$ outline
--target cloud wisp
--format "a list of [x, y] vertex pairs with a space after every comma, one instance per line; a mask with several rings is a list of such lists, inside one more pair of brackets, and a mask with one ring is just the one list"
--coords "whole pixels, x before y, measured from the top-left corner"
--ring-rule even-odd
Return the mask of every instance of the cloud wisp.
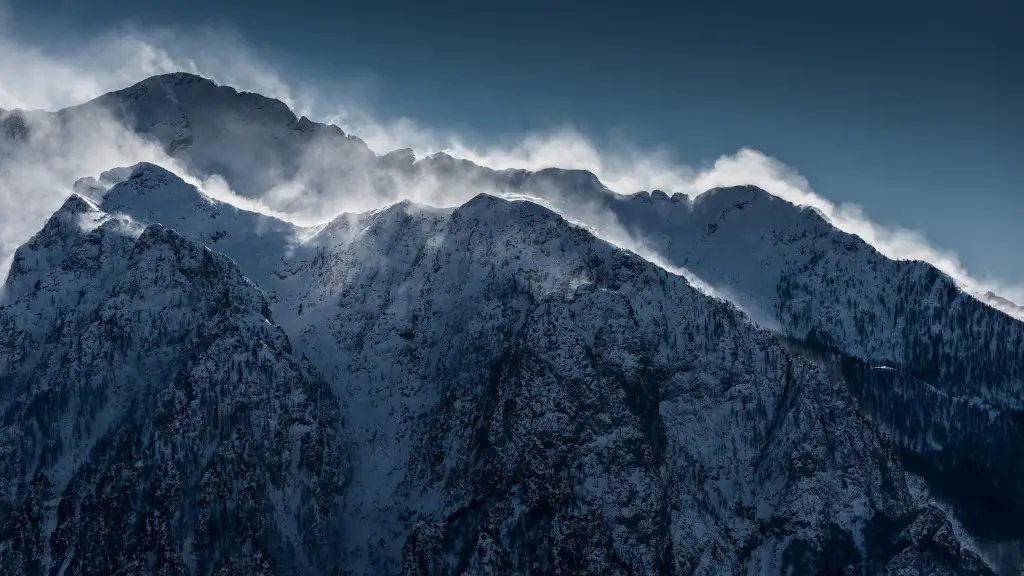
[[[494, 143], [470, 142], [454, 132], [424, 126], [405, 118], [384, 121], [374, 116], [371, 107], [352, 99], [341, 103], [329, 94], [350, 92], [342, 86], [297, 87], [235, 35], [218, 29], [184, 32], [167, 29], [119, 28], [78, 44], [74, 53], [56, 53], [12, 39], [0, 25], [0, 108], [55, 109], [76, 104], [158, 73], [185, 71], [200, 74], [223, 84], [281, 99], [299, 114], [337, 125], [361, 138], [378, 154], [401, 148], [412, 148], [420, 158], [439, 150], [493, 169], [555, 167], [593, 171], [610, 189], [624, 193], [657, 189], [694, 196], [716, 186], [754, 184], [791, 203], [815, 207], [840, 229], [858, 235], [890, 258], [926, 260], [975, 293], [990, 291], [1024, 303], [1024, 288], [970, 274], [952, 251], [939, 249], [915, 231], [878, 225], [853, 204], [838, 205], [817, 194], [801, 174], [759, 151], [747, 149], [721, 156], [708, 166], [692, 167], [676, 161], [667, 149], [642, 149], [624, 142], [601, 145], [569, 126]], [[26, 240], [59, 205], [77, 178], [145, 160], [162, 164], [199, 185], [214, 197], [303, 223], [326, 219], [341, 211], [366, 209], [398, 199], [368, 192], [367, 186], [338, 184], [316, 196], [317, 205], [291, 211], [281, 209], [288, 201], [306, 193], [302, 177], [280, 182], [263, 201], [233, 192], [222, 179], [192, 177], [182, 165], [106, 117], [93, 117], [61, 142], [15, 151], [0, 146], [0, 263], [4, 271], [14, 247]], [[470, 186], [457, 190], [418, 180], [402, 182], [398, 195], [429, 204], [452, 205], [486, 189]], [[332, 158], [303, 158], [303, 168], [315, 171]]]

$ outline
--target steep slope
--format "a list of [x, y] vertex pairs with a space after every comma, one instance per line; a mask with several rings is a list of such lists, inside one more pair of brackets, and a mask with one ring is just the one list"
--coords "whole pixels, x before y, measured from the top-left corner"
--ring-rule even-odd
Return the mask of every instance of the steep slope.
[[953, 281], [925, 262], [890, 260], [858, 237], [838, 230], [814, 209], [795, 206], [753, 186], [711, 190], [692, 201], [679, 194], [669, 196], [659, 191], [623, 196], [610, 192], [588, 173], [560, 170], [508, 174], [508, 188], [538, 192], [563, 213], [599, 228], [611, 224], [672, 264], [687, 269], [742, 308], [755, 320], [801, 343], [799, 354], [814, 349], [817, 357], [843, 369], [863, 409], [884, 425], [897, 441], [904, 459], [950, 501], [975, 533], [992, 542], [1024, 543], [1024, 468], [1022, 404], [1024, 384], [1024, 324], [960, 289]]
[[265, 298], [231, 261], [158, 224], [147, 225], [104, 213], [78, 195], [72, 196], [31, 241], [18, 250], [0, 305], [0, 447], [0, 475], [3, 498], [0, 508], [0, 573], [9, 574], [249, 574], [322, 573], [339, 562], [333, 543], [338, 538], [339, 499], [346, 472], [339, 406], [315, 371], [293, 354], [287, 336], [272, 322]]
[[195, 242], [231, 256], [257, 285], [265, 285], [278, 260], [309, 231], [278, 219], [246, 211], [209, 197], [168, 171], [154, 164], [142, 163], [135, 166], [105, 173], [100, 181], [113, 185], [107, 192], [102, 185], [95, 193], [104, 212], [125, 214], [140, 222], [157, 222], [185, 234]]
[[[1024, 540], [1024, 486], [1021, 482], [1024, 394], [1024, 323], [988, 306], [960, 289], [953, 281], [925, 262], [889, 260], [856, 236], [838, 231], [813, 209], [798, 208], [753, 187], [713, 190], [691, 202], [657, 193], [614, 198], [606, 203], [621, 224], [674, 264], [690, 270], [748, 310], [796, 340], [831, 351], [834, 358], [860, 361], [862, 382], [855, 388], [867, 412], [884, 422], [924, 475], [934, 481], [955, 479], [944, 490], [975, 529], [995, 539]], [[876, 366], [885, 366], [903, 375], [900, 385], [879, 385]]]
[[259, 200], [280, 212], [314, 216], [337, 213], [343, 205], [370, 208], [413, 196], [449, 206], [459, 205], [481, 191], [500, 192], [524, 187], [558, 195], [566, 191], [557, 172], [584, 173], [577, 171], [544, 171], [533, 173], [520, 170], [495, 171], [441, 152], [418, 160], [412, 150], [404, 149], [377, 156], [363, 141], [333, 125], [322, 124], [295, 115], [284, 102], [257, 94], [239, 91], [193, 74], [174, 73], [150, 77], [126, 88], [102, 95], [91, 101], [52, 113], [41, 111], [0, 111], [0, 160], [8, 152], [29, 143], [34, 161], [38, 155], [85, 156], [94, 148], [118, 152], [115, 157], [131, 162], [154, 159], [153, 153], [141, 153], [139, 142], [130, 142], [114, 127], [121, 125], [161, 149], [198, 177], [221, 176], [238, 195]]
[[[786, 336], [791, 353], [808, 357], [842, 375], [861, 412], [871, 417], [894, 439], [901, 459], [951, 502], [972, 531], [992, 541], [1024, 542], [1023, 421], [1021, 412], [1024, 353], [1021, 323], [979, 302], [926, 263], [890, 261], [858, 238], [838, 231], [813, 210], [798, 208], [751, 186], [712, 191], [694, 200], [658, 192], [621, 196], [610, 191], [591, 173], [571, 170], [495, 171], [441, 153], [418, 161], [408, 150], [377, 157], [359, 141], [334, 128], [296, 118], [282, 102], [236, 91], [185, 73], [155, 77], [80, 107], [58, 112], [56, 126], [75, 123], [97, 110], [109, 110], [135, 130], [156, 140], [198, 175], [222, 174], [238, 193], [266, 200], [276, 208], [303, 210], [322, 203], [322, 194], [342, 185], [352, 198], [398, 198], [414, 189], [458, 205], [482, 190], [534, 195], [568, 218], [607, 233], [612, 227], [640, 240], [669, 263], [692, 271], [762, 324]], [[318, 366], [346, 402], [361, 444], [352, 478], [361, 493], [352, 527], [368, 516], [378, 551], [352, 542], [352, 555], [394, 563], [408, 518], [389, 504], [402, 482], [411, 447], [442, 397], [437, 378], [408, 375], [440, 361], [416, 347], [421, 276], [408, 276], [449, 239], [452, 211], [427, 209], [406, 202], [388, 210], [343, 216], [321, 229], [301, 229], [198, 196], [172, 178], [163, 186], [138, 186], [149, 176], [126, 183], [122, 174], [114, 191], [83, 187], [83, 193], [102, 202], [106, 211], [124, 213], [141, 222], [162, 222], [198, 243], [226, 253], [265, 291], [277, 321]], [[33, 122], [41, 113], [0, 113], [6, 135], [0, 153], [33, 136]], [[450, 304], [443, 307], [445, 318], [479, 318], [480, 309]], [[500, 543], [491, 536], [480, 544], [480, 557], [499, 557]], [[43, 258], [20, 264], [44, 271], [54, 263]], [[463, 294], [466, 288], [439, 284], [447, 294]], [[508, 342], [483, 331], [481, 341]], [[513, 235], [506, 250], [516, 252], [520, 239]], [[152, 197], [157, 187], [175, 202]], [[476, 263], [499, 275], [483, 258]], [[517, 273], [540, 274], [535, 267]]]
[[[951, 502], [976, 533], [993, 542], [1024, 544], [1024, 484], [1020, 483], [1024, 424], [1021, 414], [1024, 382], [1024, 323], [989, 305], [998, 297], [975, 298], [926, 262], [890, 260], [858, 237], [838, 230], [812, 208], [798, 207], [751, 186], [711, 190], [691, 200], [680, 194], [668, 195], [660, 191], [623, 196], [608, 190], [589, 172], [557, 169], [495, 172], [440, 156], [423, 160], [444, 167], [454, 180], [461, 171], [470, 181], [487, 182], [498, 189], [536, 195], [564, 215], [604, 233], [625, 237], [671, 264], [690, 271], [761, 324], [802, 344], [793, 348], [803, 355], [813, 348], [817, 358], [845, 371], [863, 408], [898, 440], [904, 460], [930, 481]], [[894, 372], [900, 375], [898, 385], [876, 385], [890, 380]], [[1006, 301], [1000, 301], [1000, 309], [1013, 309]]]
[[[381, 160], [362, 140], [344, 133], [338, 126], [317, 123], [296, 115], [279, 100], [217, 84], [202, 77], [183, 72], [151, 77], [118, 91], [108, 93], [86, 103], [56, 111], [0, 111], [0, 173], [4, 170], [7, 155], [22, 163], [45, 164], [45, 158], [90, 159], [80, 170], [106, 169], [103, 159], [113, 162], [135, 162], [157, 158], [161, 150], [175, 159], [195, 177], [221, 176], [231, 188], [243, 196], [259, 198], [280, 211], [318, 214], [326, 201], [336, 199], [336, 186], [342, 181], [351, 191], [395, 197], [402, 176], [391, 158]], [[143, 142], [155, 143], [150, 151]], [[39, 172], [51, 167], [35, 166]]]
[[299, 118], [281, 101], [252, 93], [238, 91], [192, 74], [176, 73], [152, 77], [127, 88], [107, 94], [80, 107], [63, 110], [61, 114], [75, 115], [83, 108], [99, 108], [111, 111], [138, 133], [153, 138], [197, 176], [221, 175], [240, 193], [256, 196], [265, 195], [280, 185], [300, 179], [304, 193], [315, 195], [330, 185], [326, 177], [343, 177], [353, 186], [367, 177], [367, 171], [376, 163], [376, 155], [359, 139], [345, 134], [339, 127], [312, 122], [304, 117]]
[[[352, 446], [342, 539], [347, 565], [354, 573], [548, 573], [554, 571], [634, 574], [811, 572], [852, 566], [857, 574], [911, 569], [926, 573], [987, 573], [986, 569], [942, 512], [916, 494], [876, 425], [861, 416], [841, 377], [791, 354], [768, 333], [748, 323], [738, 311], [693, 289], [686, 281], [599, 240], [538, 205], [479, 196], [454, 210], [431, 209], [404, 202], [381, 211], [341, 217], [263, 263], [246, 257], [243, 244], [221, 246], [252, 277], [268, 278], [265, 290], [280, 294], [272, 312], [292, 333], [292, 342], [321, 369], [342, 401]], [[142, 206], [167, 193], [180, 206], [203, 206], [198, 190], [175, 183], [161, 169], [143, 164], [103, 200], [136, 218], [161, 216]], [[180, 233], [200, 237], [213, 221], [232, 229], [251, 220], [243, 212], [195, 210], [179, 226]]]

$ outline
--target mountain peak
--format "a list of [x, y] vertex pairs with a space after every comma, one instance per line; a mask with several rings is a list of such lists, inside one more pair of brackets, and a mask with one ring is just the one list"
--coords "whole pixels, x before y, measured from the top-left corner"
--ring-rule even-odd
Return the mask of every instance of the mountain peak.
[[[202, 178], [214, 175], [222, 177], [232, 189], [253, 198], [259, 197], [282, 182], [295, 178], [307, 164], [311, 154], [324, 158], [338, 158], [337, 169], [332, 167], [317, 173], [315, 181], [303, 180], [311, 190], [326, 189], [343, 174], [349, 176], [354, 171], [371, 169], [378, 158], [362, 140], [346, 134], [339, 126], [317, 122], [305, 116], [298, 116], [281, 100], [256, 93], [240, 91], [194, 74], [180, 72], [150, 77], [130, 87], [103, 95], [84, 105], [63, 110], [62, 114], [73, 116], [81, 109], [98, 108], [108, 111], [113, 117], [138, 134], [154, 141], [184, 166], [189, 173]], [[274, 206], [283, 211], [293, 210], [291, 206]], [[314, 192], [304, 198], [314, 198]]]
[[72, 193], [66, 199], [59, 209], [51, 216], [58, 218], [83, 214], [98, 211], [99, 209], [95, 204], [84, 196], [77, 193]]
[[215, 105], [221, 113], [226, 102], [233, 100], [245, 108], [266, 111], [289, 124], [298, 121], [295, 115], [282, 100], [256, 93], [237, 90], [231, 86], [219, 84], [213, 80], [196, 74], [185, 72], [174, 72], [148, 77], [126, 88], [105, 94], [92, 102], [104, 105], [116, 104], [128, 107], [132, 116], [138, 116], [141, 112], [144, 118], [135, 118], [136, 123], [140, 120], [148, 121], [157, 113], [166, 112], [167, 104], [177, 105], [187, 116], [202, 112], [200, 106]]
[[54, 239], [63, 239], [78, 233], [83, 229], [86, 219], [91, 216], [102, 216], [103, 212], [89, 199], [77, 193], [71, 193], [64, 201], [59, 209], [53, 213], [44, 226], [30, 242], [44, 245], [52, 243]]
[[327, 132], [333, 135], [345, 137], [346, 133], [338, 126], [331, 124], [325, 124], [313, 121], [306, 116], [302, 116], [288, 125], [297, 132], [311, 133], [315, 134]]
[[665, 192], [659, 189], [655, 189], [650, 192], [651, 199], [659, 202], [674, 199], [671, 197]]
[[123, 177], [127, 172], [127, 177], [113, 184], [103, 197], [100, 207], [106, 212], [128, 214], [135, 218], [150, 222], [160, 221], [170, 225], [184, 220], [197, 218], [202, 214], [214, 218], [219, 211], [221, 204], [165, 168], [148, 162], [143, 162], [121, 170], [113, 175]]
[[534, 172], [534, 178], [545, 178], [556, 179], [560, 182], [566, 184], [571, 184], [577, 187], [604, 188], [604, 186], [593, 172], [581, 169], [565, 169], [552, 167], [548, 167]]
[[1001, 306], [1013, 309], [1024, 310], [1024, 307], [1008, 299], [998, 295], [991, 291], [987, 291], [984, 296], [984, 299], [991, 301]]
[[168, 85], [173, 86], [177, 85], [198, 84], [204, 84], [212, 87], [216, 87], [217, 83], [210, 79], [198, 74], [182, 71], [160, 74], [151, 76], [140, 81], [129, 88], [136, 87], [158, 85]]
[[640, 191], [630, 194], [621, 196], [631, 201], [639, 202], [647, 204], [674, 203], [688, 202], [688, 197], [681, 193], [677, 193], [670, 195], [659, 188], [651, 191]]
[[4, 284], [7, 297], [14, 298], [29, 291], [50, 269], [58, 264], [79, 239], [106, 219], [106, 214], [88, 199], [77, 193], [72, 193], [65, 200], [59, 209], [53, 213], [40, 230], [27, 242], [16, 250], [13, 261]]
[[479, 193], [454, 210], [457, 213], [485, 219], [489, 219], [502, 212], [513, 204], [513, 202], [488, 193]]
[[[139, 180], [154, 183], [165, 184], [174, 181], [181, 180], [178, 176], [166, 169], [158, 165], [148, 162], [141, 162], [129, 167], [130, 171], [127, 180]], [[103, 174], [116, 174], [111, 171], [108, 171]]]
[[[132, 166], [115, 171], [108, 171], [101, 175], [102, 182], [106, 177], [112, 186], [105, 196], [102, 206], [107, 208], [123, 199], [127, 195], [138, 196], [151, 195], [157, 191], [167, 191], [177, 195], [179, 201], [185, 199], [185, 195], [191, 192], [196, 195], [205, 196], [193, 186], [188, 184], [172, 172], [160, 166], [147, 162], [141, 162]], [[171, 187], [175, 190], [166, 190]]]
[[385, 154], [380, 157], [381, 164], [388, 167], [403, 167], [410, 166], [416, 162], [416, 156], [414, 151], [410, 148], [403, 148], [394, 150]]
[[487, 225], [506, 226], [510, 224], [518, 226], [534, 226], [546, 221], [552, 222], [564, 220], [557, 212], [531, 201], [518, 199], [508, 199], [481, 192], [459, 207], [454, 210], [453, 219], [456, 215], [460, 218], [476, 221]]
[[456, 158], [444, 151], [440, 151], [429, 155], [419, 161], [418, 163], [427, 165], [436, 169], [452, 169], [472, 163], [467, 160]]
[[706, 202], [712, 202], [718, 205], [745, 203], [766, 200], [773, 200], [777, 198], [760, 187], [753, 185], [738, 185], [732, 186], [714, 187], [696, 196], [694, 200], [695, 205]]

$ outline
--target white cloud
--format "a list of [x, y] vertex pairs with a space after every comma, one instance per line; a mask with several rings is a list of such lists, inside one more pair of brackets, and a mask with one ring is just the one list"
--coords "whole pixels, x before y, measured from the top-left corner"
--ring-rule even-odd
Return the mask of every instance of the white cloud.
[[[420, 157], [441, 150], [491, 168], [573, 168], [594, 171], [611, 189], [621, 192], [657, 189], [694, 195], [718, 185], [753, 184], [791, 202], [815, 207], [840, 228], [858, 235], [892, 258], [927, 260], [965, 286], [980, 292], [990, 290], [1024, 303], [1024, 288], [970, 275], [953, 252], [937, 248], [916, 232], [874, 224], [857, 205], [836, 205], [815, 192], [796, 171], [758, 151], [746, 149], [717, 158], [712, 165], [696, 168], [674, 161], [670, 151], [642, 149], [623, 143], [601, 146], [569, 126], [493, 143], [468, 142], [457, 133], [424, 127], [409, 119], [381, 121], [368, 108], [353, 101], [341, 103], [325, 96], [325, 90], [297, 88], [233, 34], [211, 29], [188, 32], [160, 29], [123, 29], [107, 32], [78, 46], [73, 53], [53, 54], [0, 35], [0, 107], [57, 109], [127, 85], [153, 74], [181, 70], [198, 73], [224, 84], [280, 98], [300, 114], [335, 123], [366, 141], [378, 153], [411, 146]], [[76, 178], [145, 159], [169, 165], [174, 163], [133, 136], [101, 122], [99, 132], [87, 130], [75, 137], [91, 139], [90, 154], [73, 158], [61, 156], [76, 147], [69, 141], [62, 150], [38, 150], [0, 180], [0, 259], [9, 254], [12, 245], [25, 240], [57, 206]], [[406, 193], [418, 201], [454, 202], [473, 191], [450, 191], [441, 198], [436, 187], [424, 185]], [[320, 216], [330, 215], [332, 210], [360, 208], [350, 191], [348, 197], [324, 198]], [[222, 198], [242, 201], [221, 183], [208, 182], [206, 186]], [[280, 197], [295, 196], [297, 181], [282, 183], [275, 191]], [[363, 198], [363, 203], [391, 199]], [[0, 2], [0, 31], [4, 11]], [[334, 83], [330, 92], [343, 91]]]

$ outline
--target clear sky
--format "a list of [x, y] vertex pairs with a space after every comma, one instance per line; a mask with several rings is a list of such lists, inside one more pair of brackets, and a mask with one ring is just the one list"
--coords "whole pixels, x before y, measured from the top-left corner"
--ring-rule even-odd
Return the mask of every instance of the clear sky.
[[407, 116], [425, 125], [455, 128], [489, 139], [568, 123], [597, 138], [627, 138], [642, 146], [668, 145], [682, 163], [699, 164], [744, 147], [756, 148], [799, 170], [819, 193], [836, 202], [859, 203], [874, 221], [920, 230], [937, 246], [954, 250], [972, 273], [1024, 284], [1024, 12], [1023, 0], [868, 0], [834, 2], [735, 0], [684, 2], [606, 1], [487, 2], [405, 1], [347, 2], [178, 0], [174, 2], [13, 0], [7, 4], [18, 24], [16, 34], [42, 45], [125, 24], [183, 27], [210, 25], [233, 29], [295, 78], [305, 81], [373, 78], [373, 110], [381, 118]]

